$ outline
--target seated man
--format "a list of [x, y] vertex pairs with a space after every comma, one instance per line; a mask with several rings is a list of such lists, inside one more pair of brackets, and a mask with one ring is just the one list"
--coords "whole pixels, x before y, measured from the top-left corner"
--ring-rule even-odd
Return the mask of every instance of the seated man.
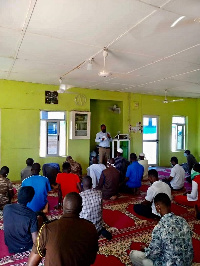
[[152, 238], [151, 242], [148, 247], [144, 249], [144, 252], [134, 250], [130, 252], [130, 258], [134, 266], [138, 266], [145, 265], [151, 266], [156, 265], [167, 265], [188, 266], [192, 264], [193, 257], [192, 234], [190, 227], [184, 218], [174, 215], [171, 211], [171, 203], [170, 199], [166, 193], [160, 193], [155, 196], [154, 201], [156, 210], [161, 216], [160, 220], [153, 230], [152, 234]]
[[102, 195], [103, 199], [109, 199], [113, 200], [117, 198], [118, 191], [119, 189], [120, 173], [114, 166], [114, 158], [111, 158], [107, 164], [107, 169], [103, 170], [98, 184], [97, 189], [102, 190]]
[[138, 214], [145, 217], [150, 218], [154, 218], [160, 216], [157, 212], [155, 207], [154, 200], [155, 196], [159, 193], [166, 193], [169, 197], [171, 201], [171, 190], [169, 186], [165, 183], [160, 180], [158, 180], [158, 172], [154, 169], [152, 169], [148, 171], [148, 177], [151, 184], [152, 185], [148, 188], [146, 196], [144, 201], [140, 204], [138, 204], [134, 205], [134, 211]]
[[171, 189], [175, 190], [179, 190], [183, 188], [184, 186], [185, 176], [185, 172], [183, 168], [178, 164], [178, 160], [177, 157], [171, 157], [171, 163], [173, 167], [171, 170], [171, 173], [169, 178], [163, 179], [163, 182], [167, 183], [170, 187]]
[[3, 176], [7, 178], [7, 177], [9, 173], [9, 168], [7, 166], [3, 166], [1, 169], [2, 173]]
[[140, 186], [141, 188], [141, 183], [143, 176], [144, 171], [144, 167], [140, 164], [138, 163], [136, 154], [135, 153], [131, 153], [130, 155], [130, 159], [131, 163], [128, 167], [127, 169], [125, 182], [126, 182], [121, 188], [122, 192], [129, 193], [137, 194], [139, 191]]
[[193, 168], [196, 174], [198, 171], [198, 175], [196, 175], [192, 181], [192, 190], [191, 192], [187, 192], [182, 195], [178, 195], [174, 197], [174, 201], [178, 203], [179, 204], [188, 206], [193, 207], [196, 205], [199, 207], [200, 207], [200, 164], [195, 164]]
[[1, 170], [0, 171], [0, 210], [3, 210], [3, 207], [7, 204], [11, 203], [11, 200], [14, 194], [13, 187], [11, 182], [7, 177], [7, 170], [6, 172], [4, 168]]
[[143, 164], [144, 169], [143, 180], [147, 180], [148, 178], [148, 160], [145, 159], [145, 154], [144, 153], [140, 153], [139, 156], [138, 164], [139, 162], [142, 166]]
[[84, 219], [79, 218], [79, 214], [82, 209], [82, 199], [80, 195], [74, 192], [67, 194], [64, 199], [63, 206], [63, 215], [60, 219], [44, 225], [40, 229], [37, 240], [33, 246], [28, 262], [28, 266], [35, 266], [39, 264], [43, 257], [45, 257], [45, 265], [53, 265], [58, 266], [73, 265], [88, 266], [94, 263], [98, 249], [98, 235], [95, 226], [90, 222]]
[[47, 195], [51, 188], [48, 178], [47, 178], [43, 176], [39, 175], [40, 169], [41, 171], [40, 164], [38, 163], [34, 163], [32, 167], [32, 175], [22, 181], [22, 187], [28, 186], [32, 186], [34, 188], [35, 194], [31, 202], [30, 202], [26, 205], [35, 212], [42, 212], [46, 213], [48, 212], [48, 208]]
[[102, 171], [106, 169], [106, 166], [105, 165], [100, 163], [98, 165], [98, 162], [97, 157], [94, 157], [93, 160], [93, 164], [88, 167], [87, 170], [87, 175], [91, 177], [92, 179], [92, 185], [93, 189], [94, 187], [95, 189], [99, 182], [99, 181]]
[[26, 178], [32, 175], [31, 168], [32, 170], [32, 166], [34, 162], [35, 161], [31, 158], [28, 158], [26, 161], [27, 166], [21, 171], [21, 181], [22, 181]]
[[10, 253], [16, 253], [26, 251], [32, 248], [33, 244], [36, 240], [38, 227], [37, 226], [37, 220], [36, 213], [26, 206], [32, 199], [35, 193], [33, 187], [29, 186], [21, 187], [18, 193], [18, 204], [9, 204], [4, 207], [3, 213], [4, 231], [5, 243], [8, 247]]
[[69, 193], [71, 192], [75, 192], [79, 193], [81, 190], [80, 180], [78, 175], [71, 173], [71, 168], [70, 163], [66, 162], [64, 162], [62, 166], [62, 173], [58, 173], [56, 180], [56, 183], [59, 184], [58, 199], [58, 207], [62, 205], [63, 198]]
[[66, 158], [66, 162], [70, 163], [71, 169], [71, 173], [75, 174], [79, 176], [80, 180], [82, 179], [82, 169], [81, 164], [72, 159], [72, 158], [71, 156], [67, 156]]
[[92, 189], [92, 180], [90, 176], [85, 176], [82, 181], [83, 185], [83, 191], [79, 194], [82, 198], [82, 210], [80, 214], [80, 218], [83, 218], [92, 222], [95, 226], [99, 235], [101, 235], [101, 234], [109, 240], [111, 240], [112, 236], [110, 232], [108, 232], [104, 227], [103, 229], [102, 220], [102, 208], [103, 210], [102, 203], [102, 195], [101, 191], [96, 190]]
[[120, 183], [124, 181], [126, 176], [127, 166], [128, 168], [129, 163], [125, 158], [124, 159], [122, 155], [123, 153], [123, 149], [119, 148], [117, 150], [117, 157], [115, 159], [115, 163], [114, 165], [116, 169], [120, 172]]

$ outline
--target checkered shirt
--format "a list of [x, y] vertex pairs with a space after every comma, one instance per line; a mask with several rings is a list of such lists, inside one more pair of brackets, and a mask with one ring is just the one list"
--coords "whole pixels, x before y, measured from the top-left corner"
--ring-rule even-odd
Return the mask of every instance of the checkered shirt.
[[95, 226], [98, 232], [102, 229], [102, 195], [101, 191], [96, 190], [92, 189], [88, 189], [88, 190], [81, 192], [80, 195], [82, 198], [82, 210], [80, 214], [80, 218], [83, 218], [92, 222]]

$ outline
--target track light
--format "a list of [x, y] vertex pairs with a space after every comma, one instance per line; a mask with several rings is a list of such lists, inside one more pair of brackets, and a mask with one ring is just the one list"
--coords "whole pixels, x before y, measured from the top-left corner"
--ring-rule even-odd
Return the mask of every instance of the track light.
[[92, 69], [92, 63], [94, 60], [94, 58], [91, 58], [88, 60], [87, 69], [89, 71], [93, 70]]

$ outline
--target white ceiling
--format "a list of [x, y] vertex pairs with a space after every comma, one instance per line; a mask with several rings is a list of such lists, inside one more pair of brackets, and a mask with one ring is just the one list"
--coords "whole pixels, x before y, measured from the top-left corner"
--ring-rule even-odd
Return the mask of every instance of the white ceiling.
[[[72, 0], [0, 0], [0, 78], [4, 79], [49, 84], [59, 84], [59, 77], [63, 77], [63, 83], [85, 88], [134, 92], [163, 95], [166, 88], [169, 95], [180, 97], [200, 97], [200, 0]], [[97, 73], [103, 69], [103, 60], [102, 51], [104, 47], [108, 47], [108, 55], [105, 68], [113, 74], [106, 78], [99, 77]], [[90, 57], [94, 57], [93, 67], [92, 71], [87, 71], [87, 64]], [[173, 29], [169, 26], [181, 16], [186, 16]], [[75, 68], [82, 63], [81, 68]]]

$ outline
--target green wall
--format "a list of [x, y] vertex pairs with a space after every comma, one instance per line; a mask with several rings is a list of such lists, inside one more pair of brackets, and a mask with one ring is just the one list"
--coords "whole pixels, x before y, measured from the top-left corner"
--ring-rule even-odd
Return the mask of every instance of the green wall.
[[[198, 161], [200, 152], [198, 146], [199, 140], [198, 133], [200, 130], [200, 122], [198, 116], [200, 109], [200, 103], [198, 99], [186, 99], [182, 102], [162, 104], [163, 97], [138, 94], [74, 88], [70, 90], [75, 93], [69, 93], [59, 94], [59, 105], [46, 105], [44, 94], [45, 90], [58, 90], [56, 86], [1, 80], [0, 82], [1, 135], [0, 141], [1, 162], [1, 166], [6, 165], [10, 168], [9, 178], [12, 180], [20, 180], [20, 170], [25, 167], [25, 161], [27, 157], [33, 157], [35, 161], [40, 163], [55, 162], [60, 164], [64, 161], [64, 157], [55, 157], [39, 158], [39, 138], [40, 110], [53, 110], [66, 111], [68, 123], [69, 119], [69, 111], [73, 110], [84, 111], [92, 111], [92, 120], [91, 140], [69, 140], [67, 137], [67, 154], [71, 156], [82, 164], [84, 173], [88, 165], [90, 148], [94, 145], [94, 139], [95, 135], [99, 130], [99, 126], [102, 122], [106, 124], [108, 129], [114, 137], [119, 129], [122, 133], [128, 133], [129, 125], [135, 126], [137, 122], [142, 121], [143, 115], [155, 115], [159, 116], [160, 141], [159, 146], [160, 150], [159, 163], [162, 166], [168, 166], [170, 157], [174, 155], [178, 157], [180, 162], [184, 162], [183, 152], [171, 153], [171, 127], [172, 115], [183, 115], [188, 117], [187, 148], [195, 155]], [[138, 133], [131, 133], [131, 152], [141, 153], [142, 149], [142, 134]], [[123, 112], [119, 115], [112, 114], [113, 116], [108, 115], [107, 105], [115, 103], [120, 105]], [[77, 93], [83, 93], [87, 98], [87, 102], [82, 106], [76, 106], [74, 99]], [[69, 126], [67, 122], [67, 130], [69, 133]], [[161, 100], [156, 102], [154, 99]]]

